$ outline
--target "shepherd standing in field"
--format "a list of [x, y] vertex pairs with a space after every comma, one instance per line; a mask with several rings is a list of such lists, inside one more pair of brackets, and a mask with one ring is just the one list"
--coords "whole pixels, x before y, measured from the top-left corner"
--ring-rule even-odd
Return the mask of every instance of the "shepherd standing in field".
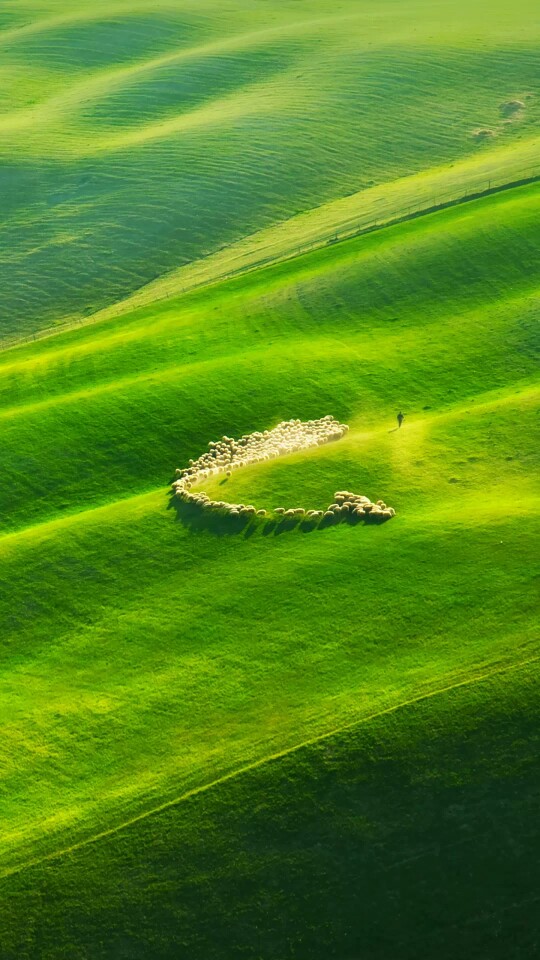
[[401, 428], [403, 420], [404, 420], [404, 415], [401, 411], [397, 414], [398, 428]]

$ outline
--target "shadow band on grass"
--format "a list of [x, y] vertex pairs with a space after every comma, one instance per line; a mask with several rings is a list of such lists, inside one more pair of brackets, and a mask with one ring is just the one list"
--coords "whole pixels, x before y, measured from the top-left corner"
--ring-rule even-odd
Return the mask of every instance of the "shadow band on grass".
[[305, 534], [328, 529], [344, 523], [350, 526], [381, 525], [391, 518], [368, 514], [363, 518], [352, 514], [344, 513], [331, 518], [327, 517], [313, 519], [302, 517], [279, 517], [273, 516], [261, 517], [251, 514], [232, 516], [224, 511], [203, 509], [198, 506], [183, 502], [173, 495], [169, 502], [169, 508], [175, 511], [177, 521], [193, 533], [208, 532], [218, 537], [229, 536], [242, 536], [247, 539], [256, 534], [264, 536], [276, 536], [296, 530]]

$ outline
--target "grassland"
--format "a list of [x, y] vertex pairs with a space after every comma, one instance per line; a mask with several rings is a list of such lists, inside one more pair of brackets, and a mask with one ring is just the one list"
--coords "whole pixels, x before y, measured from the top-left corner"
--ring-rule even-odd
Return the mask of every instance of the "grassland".
[[538, 686], [535, 674], [518, 668], [410, 705], [360, 726], [356, 731], [330, 737], [229, 780], [93, 844], [12, 877], [3, 912], [5, 958], [62, 957], [192, 957], [196, 960], [224, 957], [371, 957], [382, 960], [395, 953], [407, 960], [423, 955], [452, 959], [457, 955], [521, 958], [536, 956], [538, 941], [537, 904]]
[[[511, 7], [498, 0], [486, 11], [483, 1], [446, 0], [433, 6], [422, 0], [371, 4], [340, 0], [331, 11], [323, 0], [280, 0], [278, 4], [216, 1], [97, 2], [74, 5], [63, 0], [18, 0], [0, 22], [1, 80], [0, 153], [4, 203], [0, 233], [1, 335], [4, 340], [51, 325], [87, 317], [122, 300], [149, 282], [302, 213], [359, 192], [358, 205], [372, 215], [367, 190], [440, 167], [448, 167], [435, 192], [460, 192], [472, 180], [511, 179], [516, 166], [537, 168], [538, 107], [536, 53], [540, 29], [532, 0], [519, 0]], [[502, 104], [521, 97], [526, 107], [510, 118], [501, 113]], [[403, 188], [412, 206], [426, 183]], [[468, 159], [471, 165], [458, 177], [451, 165]], [[481, 158], [496, 147], [499, 154], [491, 165]], [[376, 192], [377, 211], [391, 202]], [[494, 134], [483, 141], [474, 135], [480, 128]]]
[[[185, 960], [455, 958], [528, 960], [540, 950], [538, 911], [538, 599], [533, 560], [538, 539], [538, 353], [540, 185], [532, 182], [329, 245], [331, 235], [416, 212], [434, 192], [450, 201], [495, 176], [511, 183], [530, 171], [538, 136], [534, 79], [536, 29], [531, 4], [472, 6], [380, 3], [375, 14], [356, 3], [218, 3], [95, 4], [85, 10], [37, 0], [2, 13], [0, 38], [7, 101], [0, 122], [3, 175], [17, 186], [1, 232], [5, 337], [85, 316], [89, 322], [0, 352], [0, 728], [0, 957], [4, 960]], [[207, 485], [208, 492], [263, 506], [324, 506], [343, 485], [393, 504], [398, 516], [383, 527], [280, 530], [257, 522], [234, 534], [183, 518], [170, 502], [168, 481], [211, 440], [328, 412], [351, 424], [347, 438], [333, 445], [256, 466]], [[500, 104], [519, 95], [527, 106], [505, 125]], [[470, 135], [479, 125], [495, 129], [487, 144]], [[407, 414], [403, 430], [393, 429], [399, 408]]]

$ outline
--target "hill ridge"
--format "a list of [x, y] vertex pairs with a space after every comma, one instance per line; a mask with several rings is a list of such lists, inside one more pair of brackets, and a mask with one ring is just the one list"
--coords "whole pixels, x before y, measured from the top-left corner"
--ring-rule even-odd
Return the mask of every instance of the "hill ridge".
[[501, 674], [522, 669], [540, 660], [540, 654], [517, 662], [495, 667], [481, 674], [467, 677], [455, 682], [385, 708], [365, 717], [353, 721], [247, 764], [210, 782], [194, 788], [177, 797], [129, 819], [123, 823], [69, 846], [40, 858], [28, 861], [1, 874], [0, 881], [40, 864], [67, 856], [87, 846], [105, 839], [131, 827], [136, 824], [201, 794], [272, 762], [286, 757], [308, 747], [340, 735], [378, 719], [436, 697], [444, 695], [465, 686], [481, 683]]
[[[533, 402], [540, 394], [540, 387], [537, 383], [526, 382], [513, 385], [503, 390], [487, 391], [487, 395], [492, 398], [482, 401], [481, 395], [456, 404], [450, 404], [447, 409], [440, 410], [411, 420], [411, 427], [418, 427], [424, 422], [445, 421], [469, 412], [479, 414], [503, 406]], [[125, 497], [118, 498], [61, 516], [56, 516], [19, 529], [0, 534], [0, 550], [18, 539], [24, 539], [49, 528], [53, 529], [70, 526], [78, 520], [133, 503], [154, 498], [161, 492], [165, 493], [170, 489], [165, 481], [163, 485]], [[346, 438], [340, 440], [340, 447], [346, 446], [348, 441], [359, 438], [365, 439], [386, 435], [389, 426], [385, 425], [368, 431], [352, 426]], [[281, 459], [294, 461], [302, 458], [332, 455], [333, 450], [327, 446], [291, 454]], [[513, 507], [520, 509], [514, 504], [508, 504], [507, 509], [511, 514]], [[268, 465], [263, 464], [249, 469], [263, 469]], [[268, 461], [270, 466], [277, 461]]]
[[[276, 223], [210, 254], [166, 273], [136, 290], [128, 296], [88, 317], [44, 328], [31, 335], [0, 341], [0, 353], [34, 341], [59, 335], [66, 331], [105, 322], [132, 310], [238, 277], [267, 266], [296, 259], [323, 248], [331, 242], [343, 242], [378, 230], [382, 230], [453, 207], [476, 202], [481, 199], [533, 184], [540, 180], [540, 171], [536, 159], [540, 137], [532, 137], [516, 151], [515, 146], [495, 148], [476, 157], [418, 173], [321, 204], [281, 222]], [[461, 171], [470, 177], [466, 194], [450, 190], [447, 199], [430, 197], [415, 207], [408, 189], [413, 191], [416, 184], [424, 194], [445, 190], [445, 177], [459, 178]], [[500, 170], [505, 161], [516, 168], [511, 179], [501, 178]], [[278, 249], [260, 259], [259, 245], [266, 243], [278, 245]], [[354, 221], [363, 214], [354, 207], [365, 202], [368, 210], [367, 221], [363, 224]], [[383, 218], [369, 211], [381, 202], [395, 206], [393, 212], [378, 208]], [[300, 234], [292, 241], [279, 235], [297, 226]], [[325, 218], [322, 235], [317, 220], [321, 217]], [[229, 260], [232, 256], [240, 262], [232, 268]]]

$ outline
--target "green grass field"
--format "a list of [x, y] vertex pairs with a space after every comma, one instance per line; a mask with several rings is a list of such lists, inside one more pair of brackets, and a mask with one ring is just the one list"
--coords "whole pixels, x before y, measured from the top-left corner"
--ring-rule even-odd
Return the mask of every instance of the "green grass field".
[[[471, 182], [509, 179], [524, 168], [538, 170], [537, 52], [540, 28], [534, 2], [473, 1], [383, 0], [374, 7], [363, 0], [338, 0], [330, 10], [324, 0], [153, 0], [116, 0], [74, 4], [61, 0], [10, 0], [0, 21], [0, 164], [4, 202], [0, 232], [1, 336], [5, 339], [108, 309], [147, 283], [308, 210], [351, 195], [377, 215], [387, 201], [377, 190], [374, 212], [364, 191], [443, 167], [446, 171], [433, 192], [459, 192]], [[525, 109], [506, 117], [501, 106], [517, 97]], [[414, 205], [423, 180], [405, 188], [407, 206]], [[477, 138], [477, 130], [489, 130], [493, 136]], [[452, 165], [466, 162], [462, 176]]]
[[[540, 258], [540, 183], [501, 187], [534, 177], [538, 142], [537, 15], [533, 3], [397, 2], [324, 4], [318, 0], [93, 3], [76, 9], [62, 0], [19, 0], [0, 13], [1, 167], [8, 198], [0, 231], [3, 340], [24, 339], [0, 352], [0, 726], [0, 960], [415, 960], [419, 957], [524, 960], [540, 955], [538, 789], [538, 333]], [[286, 417], [315, 418], [329, 413], [351, 425], [343, 441], [208, 481], [208, 494], [263, 506], [325, 506], [341, 486], [387, 500], [398, 515], [383, 526], [284, 529], [256, 521], [240, 530], [186, 518], [169, 499], [173, 471], [204, 451], [209, 440], [270, 428]], [[427, 205], [452, 203], [480, 189], [488, 194], [426, 214]], [[500, 107], [517, 98], [524, 104], [510, 117]], [[376, 220], [385, 227], [354, 237]]]

